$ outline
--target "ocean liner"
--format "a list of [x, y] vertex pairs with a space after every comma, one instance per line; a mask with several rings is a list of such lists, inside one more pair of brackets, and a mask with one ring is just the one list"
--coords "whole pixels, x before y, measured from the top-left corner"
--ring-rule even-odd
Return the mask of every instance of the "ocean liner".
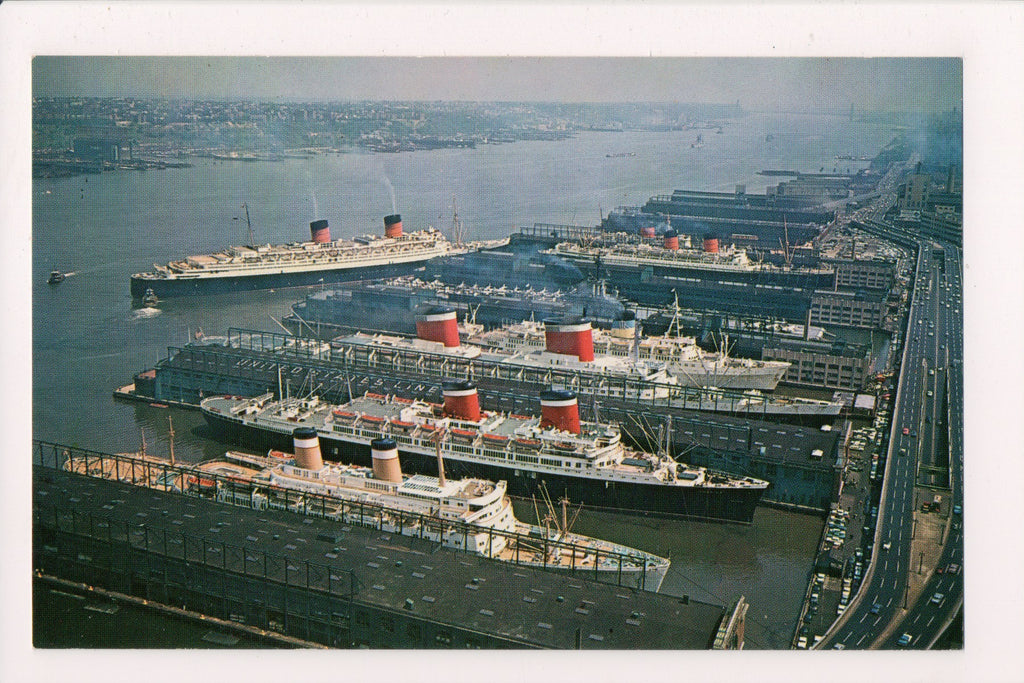
[[383, 280], [343, 283], [322, 292], [313, 292], [292, 306], [293, 313], [284, 319], [284, 323], [301, 334], [336, 335], [336, 330], [347, 328], [385, 330], [408, 334], [416, 332], [412, 312], [442, 305], [455, 309], [463, 320], [470, 320], [489, 328], [533, 317], [537, 319], [584, 315], [600, 322], [609, 322], [619, 317], [625, 309], [620, 302], [603, 290], [599, 283], [581, 283], [570, 289], [549, 289], [530, 286], [447, 284], [440, 281], [425, 281], [414, 276], [408, 275]]
[[585, 272], [593, 269], [595, 265], [611, 269], [621, 268], [634, 269], [639, 273], [643, 268], [652, 269], [653, 274], [671, 274], [677, 277], [709, 278], [715, 277], [737, 282], [775, 282], [782, 285], [787, 279], [797, 276], [804, 278], [810, 276], [822, 286], [831, 288], [834, 284], [834, 271], [830, 268], [798, 268], [782, 267], [752, 260], [744, 248], [721, 244], [717, 237], [709, 236], [704, 239], [701, 248], [694, 247], [689, 236], [670, 229], [663, 234], [661, 244], [627, 239], [615, 241], [610, 238], [593, 245], [583, 245], [573, 242], [563, 242], [545, 252], [584, 267]]
[[549, 497], [543, 497], [547, 513], [535, 526], [517, 520], [506, 492], [506, 483], [471, 478], [457, 479], [446, 478], [442, 461], [438, 461], [438, 477], [402, 474], [396, 441], [385, 437], [370, 441], [372, 468], [323, 462], [317, 433], [306, 426], [293, 430], [293, 454], [272, 450], [265, 456], [235, 451], [195, 465], [173, 462], [148, 455], [144, 452], [111, 456], [70, 456], [63, 466], [66, 471], [172, 492], [211, 497], [219, 502], [262, 510], [270, 509], [317, 516], [387, 532], [428, 539], [447, 547], [523, 566], [576, 572], [602, 580], [657, 592], [670, 565], [670, 560], [613, 542], [573, 533], [563, 498], [560, 516]]
[[[725, 349], [720, 352], [707, 352], [698, 347], [695, 338], [678, 334], [678, 324], [675, 334], [639, 337], [635, 319], [625, 318], [614, 323], [610, 330], [594, 329], [592, 342], [595, 355], [665, 363], [669, 374], [675, 378], [681, 386], [729, 389], [770, 391], [774, 390], [790, 366], [789, 362], [751, 360], [730, 357]], [[467, 343], [510, 353], [546, 348], [546, 325], [533, 321], [524, 321], [503, 328], [480, 333], [466, 339]]]
[[[375, 356], [397, 352], [408, 354], [437, 354], [449, 357], [454, 361], [478, 360], [485, 364], [498, 364], [514, 368], [568, 372], [611, 380], [595, 391], [595, 395], [619, 398], [667, 398], [672, 385], [677, 385], [676, 379], [668, 373], [665, 362], [610, 356], [595, 356], [592, 341], [592, 326], [589, 321], [572, 318], [565, 320], [549, 319], [544, 322], [545, 345], [541, 348], [515, 351], [485, 350], [480, 347], [461, 344], [456, 311], [447, 307], [435, 307], [416, 316], [417, 337], [409, 338], [380, 333], [368, 334], [360, 332], [350, 335], [336, 337], [331, 343], [331, 356], [335, 359], [346, 359], [356, 355], [372, 363]], [[653, 383], [639, 391], [633, 385], [637, 382]]]
[[286, 443], [296, 427], [308, 427], [318, 434], [328, 456], [366, 465], [366, 445], [385, 434], [394, 440], [413, 472], [437, 473], [436, 449], [440, 451], [446, 464], [468, 476], [508, 481], [510, 495], [537, 496], [542, 488], [593, 507], [655, 515], [750, 523], [757, 504], [768, 485], [764, 480], [721, 474], [677, 462], [669, 456], [626, 449], [617, 425], [580, 422], [576, 394], [563, 390], [548, 390], [540, 394], [541, 417], [481, 411], [475, 384], [462, 380], [443, 383], [444, 405], [368, 393], [342, 405], [325, 404], [315, 396], [274, 401], [272, 393], [253, 398], [213, 397], [202, 400], [201, 412], [214, 429], [227, 435], [274, 447]]
[[256, 245], [250, 228], [250, 245], [229, 247], [218, 253], [188, 257], [171, 262], [165, 266], [155, 265], [155, 271], [135, 274], [131, 276], [131, 295], [138, 300], [149, 289], [159, 298], [187, 295], [304, 286], [409, 274], [431, 258], [465, 252], [465, 248], [453, 246], [438, 230], [432, 228], [408, 233], [404, 233], [400, 214], [384, 217], [384, 234], [360, 236], [350, 240], [331, 238], [328, 220], [310, 222], [311, 241], [279, 245]]

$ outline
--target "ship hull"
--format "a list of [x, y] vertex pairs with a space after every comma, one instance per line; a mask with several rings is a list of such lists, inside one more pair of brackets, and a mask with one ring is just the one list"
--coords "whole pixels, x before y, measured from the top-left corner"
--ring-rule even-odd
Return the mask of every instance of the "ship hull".
[[131, 294], [133, 298], [141, 298], [149, 288], [159, 299], [204, 294], [217, 294], [246, 291], [310, 286], [362, 280], [393, 277], [410, 274], [422, 267], [427, 258], [415, 261], [339, 267], [335, 269], [326, 269], [199, 278], [150, 278], [133, 275], [131, 279]]
[[706, 371], [701, 368], [688, 368], [669, 364], [668, 372], [676, 378], [680, 386], [695, 388], [706, 387], [715, 387], [721, 389], [771, 391], [775, 389], [787, 369], [733, 369], [722, 371]]
[[[659, 517], [687, 518], [750, 524], [765, 488], [695, 487], [660, 485], [652, 483], [603, 480], [578, 476], [534, 472], [496, 464], [457, 459], [457, 453], [449, 452], [444, 457], [446, 474], [455, 477], [473, 477], [507, 482], [509, 495], [525, 498], [540, 497], [542, 484], [552, 498], [564, 496], [575, 503], [581, 503], [593, 508]], [[270, 425], [255, 425], [221, 414], [215, 414], [204, 410], [203, 415], [216, 433], [247, 447], [288, 449], [291, 444], [291, 432], [278, 432]], [[336, 435], [318, 430], [322, 452], [326, 458], [364, 466], [371, 466], [370, 450], [366, 444], [340, 440]], [[399, 444], [403, 471], [437, 476], [437, 461], [433, 454], [423, 454], [406, 450]]]

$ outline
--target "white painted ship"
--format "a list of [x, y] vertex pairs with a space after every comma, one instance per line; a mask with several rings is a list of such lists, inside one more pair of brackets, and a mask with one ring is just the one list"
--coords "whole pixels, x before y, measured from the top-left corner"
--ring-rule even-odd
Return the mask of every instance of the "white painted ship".
[[222, 459], [205, 462], [197, 468], [222, 479], [216, 495], [219, 501], [261, 509], [278, 509], [316, 515], [387, 532], [429, 539], [451, 548], [525, 566], [611, 574], [620, 582], [657, 592], [668, 569], [669, 560], [619, 544], [569, 532], [565, 503], [560, 520], [546, 498], [549, 512], [542, 527], [517, 521], [504, 482], [474, 478], [450, 479], [444, 475], [443, 461], [438, 460], [439, 476], [402, 474], [396, 439], [385, 437], [370, 440], [372, 467], [323, 462], [316, 430], [301, 426], [293, 431], [294, 455], [272, 450], [265, 457], [229, 450]]
[[[667, 398], [672, 386], [679, 382], [670, 374], [665, 361], [607, 355], [595, 356], [592, 344], [592, 327], [590, 322], [577, 320], [549, 320], [544, 323], [546, 345], [539, 349], [524, 348], [519, 350], [487, 349], [461, 343], [456, 311], [446, 307], [436, 307], [417, 317], [417, 336], [413, 338], [381, 333], [372, 334], [358, 333], [336, 337], [332, 342], [332, 356], [341, 359], [355, 350], [368, 359], [394, 351], [422, 354], [438, 354], [461, 360], [477, 360], [523, 368], [565, 371], [597, 376], [609, 381], [596, 384], [595, 395], [617, 398]], [[637, 390], [637, 382], [650, 383]]]
[[433, 228], [407, 233], [403, 231], [401, 215], [386, 216], [384, 234], [359, 236], [352, 239], [331, 239], [328, 221], [320, 220], [310, 223], [311, 240], [280, 245], [256, 244], [250, 227], [250, 245], [232, 246], [213, 254], [190, 256], [162, 265], [154, 265], [154, 271], [134, 274], [131, 278], [131, 294], [138, 299], [149, 289], [159, 298], [197, 294], [293, 287], [389, 277], [408, 274], [432, 258], [467, 252], [468, 248], [455, 246], [439, 231]]
[[[617, 321], [611, 330], [594, 329], [592, 342], [596, 361], [600, 356], [663, 363], [669, 373], [681, 386], [744, 390], [773, 391], [791, 365], [786, 361], [762, 361], [730, 357], [725, 349], [721, 352], [707, 352], [700, 348], [693, 337], [673, 333], [657, 336], [637, 336], [634, 320]], [[524, 321], [506, 327], [477, 334], [466, 339], [468, 344], [511, 354], [526, 351], [534, 351], [545, 348], [545, 324], [533, 321]]]

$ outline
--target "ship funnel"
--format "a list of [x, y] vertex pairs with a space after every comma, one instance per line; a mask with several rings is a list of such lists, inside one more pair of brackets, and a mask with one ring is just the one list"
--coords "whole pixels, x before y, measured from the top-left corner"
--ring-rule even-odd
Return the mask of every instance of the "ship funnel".
[[577, 398], [574, 392], [566, 390], [545, 390], [540, 393], [541, 411], [542, 415], [540, 427], [551, 427], [576, 434], [579, 434], [581, 430]]
[[703, 240], [703, 250], [707, 253], [719, 253], [719, 239], [713, 235], [706, 235]]
[[640, 233], [641, 237], [646, 238], [652, 238], [656, 237], [656, 231], [655, 227], [651, 226], [645, 226], [640, 229]]
[[310, 223], [310, 229], [312, 241], [316, 243], [326, 243], [331, 241], [329, 225], [327, 220], [317, 220]]
[[372, 467], [374, 478], [383, 481], [402, 482], [402, 474], [396, 440], [388, 437], [371, 440]]
[[620, 317], [620, 319], [612, 321], [610, 331], [611, 336], [618, 338], [631, 340], [635, 337], [636, 324], [635, 313], [627, 309]]
[[577, 356], [580, 361], [589, 362], [594, 360], [593, 344], [591, 323], [587, 321], [561, 321], [554, 319], [544, 320], [546, 350], [553, 353]]
[[479, 421], [481, 417], [478, 394], [476, 386], [473, 382], [465, 380], [456, 380], [442, 382], [442, 392], [444, 399], [444, 413], [450, 416], [474, 422]]
[[443, 343], [445, 347], [456, 347], [460, 346], [457, 318], [457, 313], [452, 309], [444, 306], [433, 307], [425, 313], [416, 316], [417, 337], [424, 340]]
[[664, 233], [664, 240], [663, 245], [666, 250], [679, 250], [679, 240], [678, 235], [674, 229], [670, 229]]
[[385, 237], [394, 238], [401, 237], [403, 234], [403, 229], [401, 217], [399, 214], [384, 216], [385, 233]]
[[314, 429], [307, 427], [298, 427], [293, 432], [293, 448], [296, 467], [319, 472], [324, 466], [318, 436]]

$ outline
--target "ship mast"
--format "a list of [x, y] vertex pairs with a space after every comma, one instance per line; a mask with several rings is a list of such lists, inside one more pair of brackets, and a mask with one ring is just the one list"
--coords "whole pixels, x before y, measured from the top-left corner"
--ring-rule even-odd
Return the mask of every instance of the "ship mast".
[[443, 431], [439, 432], [435, 442], [436, 450], [436, 455], [438, 467], [438, 479], [439, 487], [443, 489], [446, 484], [444, 469], [444, 465], [441, 446], [444, 435]]
[[463, 228], [457, 212], [457, 206], [455, 197], [453, 196], [452, 205], [453, 203], [453, 211], [451, 231], [451, 236], [453, 241], [457, 247], [461, 247], [463, 240]]
[[169, 430], [169, 454], [170, 462], [173, 466], [175, 464], [174, 447], [174, 434], [172, 418], [168, 414]]
[[248, 230], [249, 243], [251, 247], [255, 248], [256, 247], [254, 235], [251, 224], [247, 203], [243, 203], [242, 207], [245, 209], [246, 218]]

